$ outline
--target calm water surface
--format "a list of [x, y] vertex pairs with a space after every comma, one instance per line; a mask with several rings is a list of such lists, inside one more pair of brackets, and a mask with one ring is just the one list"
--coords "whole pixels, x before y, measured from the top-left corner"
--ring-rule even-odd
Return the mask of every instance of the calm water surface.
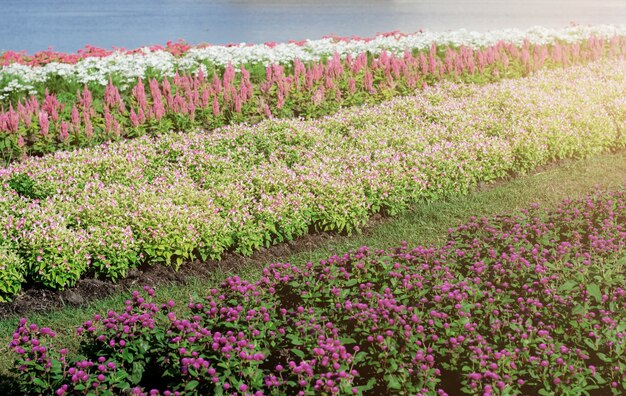
[[562, 28], [572, 22], [587, 24], [609, 23], [626, 24], [626, 0], [361, 0], [91, 0], [1, 0], [2, 12], [0, 16], [0, 50], [24, 50], [32, 52], [52, 47], [56, 50], [73, 52], [87, 44], [106, 48], [119, 47], [134, 48], [150, 44], [163, 44], [169, 40], [184, 39], [191, 44], [206, 42], [216, 44], [247, 42], [286, 41], [292, 39], [319, 38], [328, 34], [370, 36], [380, 32], [398, 30], [409, 33], [420, 29], [443, 30], [463, 28], [482, 31], [508, 27], [527, 28], [534, 25]]

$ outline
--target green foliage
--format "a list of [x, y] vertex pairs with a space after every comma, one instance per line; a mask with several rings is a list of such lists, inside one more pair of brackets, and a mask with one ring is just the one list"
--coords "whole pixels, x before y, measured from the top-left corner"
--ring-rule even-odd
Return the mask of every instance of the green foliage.
[[12, 175], [8, 182], [9, 187], [11, 188], [21, 196], [30, 199], [37, 200], [44, 199], [50, 196], [53, 192], [51, 188], [40, 182], [34, 179], [29, 175], [25, 173], [17, 173]]
[[90, 241], [88, 250], [91, 261], [88, 273], [114, 281], [125, 276], [129, 269], [136, 267], [139, 261], [139, 249], [133, 237], [130, 227], [125, 228], [101, 224], [99, 227], [89, 227], [89, 239]]
[[24, 266], [21, 259], [14, 250], [9, 248], [0, 242], [0, 302], [5, 302], [9, 300], [20, 292], [22, 284], [24, 281]]
[[73, 285], [85, 274], [90, 262], [87, 246], [88, 234], [83, 230], [70, 230], [61, 222], [56, 222], [56, 219], [46, 219], [50, 222], [48, 229], [37, 228], [27, 236], [20, 246], [20, 254], [24, 262], [27, 278], [48, 288], [61, 289]]

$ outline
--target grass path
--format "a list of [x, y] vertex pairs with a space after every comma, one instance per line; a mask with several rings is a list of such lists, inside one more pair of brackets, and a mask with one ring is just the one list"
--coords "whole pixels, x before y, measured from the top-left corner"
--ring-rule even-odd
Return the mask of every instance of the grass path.
[[[336, 236], [321, 246], [283, 259], [294, 264], [303, 264], [309, 261], [317, 261], [339, 253], [365, 245], [375, 248], [385, 248], [398, 245], [402, 241], [407, 241], [410, 246], [438, 243], [446, 238], [448, 228], [461, 224], [474, 214], [478, 216], [514, 212], [534, 202], [549, 207], [566, 198], [573, 198], [586, 194], [595, 188], [614, 189], [626, 183], [626, 151], [614, 154], [607, 154], [584, 160], [563, 162], [538, 173], [488, 187], [469, 195], [443, 201], [424, 204], [401, 216], [382, 220], [380, 224], [359, 235], [347, 236]], [[46, 314], [33, 314], [28, 318], [33, 322], [50, 327], [57, 332], [58, 344], [77, 346], [73, 337], [75, 326], [88, 319], [94, 314], [122, 307], [128, 295], [122, 294], [95, 302], [81, 308], [68, 308]], [[206, 291], [233, 273], [217, 268], [212, 279], [196, 279], [183, 286], [163, 286], [157, 289], [157, 300], [173, 299], [182, 306], [194, 295], [203, 296]], [[8, 354], [7, 346], [19, 318], [0, 319], [0, 394], [10, 394], [7, 379], [11, 376], [12, 356]], [[237, 270], [238, 276], [251, 279], [261, 271], [258, 265]]]

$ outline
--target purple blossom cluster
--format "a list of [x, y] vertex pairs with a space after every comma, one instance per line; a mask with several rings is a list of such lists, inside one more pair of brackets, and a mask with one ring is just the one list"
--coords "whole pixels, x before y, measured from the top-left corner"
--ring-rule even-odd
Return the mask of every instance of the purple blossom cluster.
[[536, 205], [515, 215], [473, 219], [450, 232], [447, 242], [440, 246], [401, 247], [387, 251], [364, 248], [299, 268], [287, 263], [268, 265], [254, 283], [232, 276], [202, 300], [192, 299], [185, 309], [174, 310], [174, 302], [159, 304], [153, 301], [154, 291], [134, 292], [122, 311], [98, 315], [78, 328], [82, 349], [71, 359], [66, 350], [57, 351], [47, 346], [54, 333], [22, 319], [11, 343], [23, 391], [48, 394], [109, 394], [126, 388], [137, 394], [226, 394], [233, 395], [332, 394], [505, 395], [516, 394], [624, 394], [626, 390], [626, 361], [624, 352], [626, 333], [626, 228], [626, 189], [611, 192], [599, 191], [581, 199], [564, 201], [553, 211], [544, 211]]
[[184, 260], [216, 258], [229, 249], [248, 255], [257, 249], [301, 236], [313, 229], [351, 232], [362, 226], [373, 213], [396, 215], [416, 203], [469, 192], [479, 183], [529, 171], [552, 160], [588, 156], [625, 146], [626, 119], [624, 61], [611, 61], [544, 72], [522, 80], [508, 80], [486, 86], [443, 84], [427, 89], [419, 96], [395, 99], [380, 105], [362, 107], [317, 120], [270, 120], [254, 126], [240, 125], [223, 128], [210, 133], [167, 134], [156, 138], [143, 137], [93, 148], [29, 159], [0, 170], [0, 243], [12, 263], [1, 278], [0, 297], [11, 298], [25, 281], [57, 289], [73, 285], [81, 277], [95, 276], [117, 279], [141, 263], [163, 263], [178, 268]]
[[603, 58], [623, 58], [626, 51], [626, 38], [618, 36], [608, 39], [592, 36], [582, 42], [545, 44], [532, 44], [527, 40], [520, 46], [502, 41], [483, 49], [432, 45], [429, 52], [407, 51], [402, 55], [384, 52], [372, 56], [365, 52], [342, 59], [338, 53], [324, 61], [302, 62], [296, 58], [290, 66], [276, 64], [268, 66], [263, 70], [249, 70], [242, 66], [237, 70], [230, 64], [222, 69], [214, 69], [206, 76], [201, 67], [196, 74], [175, 74], [173, 78], [140, 78], [133, 87], [124, 88], [113, 83], [112, 78], [107, 88], [85, 86], [69, 101], [74, 92], [65, 92], [60, 88], [49, 92], [48, 87], [37, 96], [19, 98], [5, 104], [0, 112], [0, 140], [5, 142], [0, 148], [0, 156], [8, 161], [28, 155], [38, 155], [148, 134], [160, 134], [171, 130], [184, 131], [201, 128], [211, 128], [245, 121], [254, 123], [266, 118], [281, 117], [317, 117], [336, 112], [340, 107], [368, 103], [378, 103], [391, 97], [413, 93], [417, 88], [445, 79], [473, 82], [489, 82], [505, 77], [521, 77], [545, 68], [563, 67], [575, 64], [583, 64]]

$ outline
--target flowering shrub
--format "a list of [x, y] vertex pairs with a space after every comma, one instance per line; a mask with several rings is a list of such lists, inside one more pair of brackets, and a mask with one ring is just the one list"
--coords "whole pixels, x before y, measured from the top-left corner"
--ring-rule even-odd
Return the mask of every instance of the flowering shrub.
[[2, 244], [0, 244], [0, 302], [5, 302], [21, 290], [21, 286], [24, 281], [24, 274], [22, 261], [18, 254], [12, 249], [8, 248]]
[[579, 200], [563, 202], [555, 211], [547, 212], [535, 206], [516, 215], [476, 219], [451, 231], [444, 246], [402, 246], [388, 252], [365, 248], [300, 268], [287, 264], [271, 264], [255, 283], [232, 276], [203, 300], [191, 300], [186, 310], [173, 311], [174, 303], [158, 304], [152, 301], [153, 289], [134, 293], [121, 312], [109, 311], [86, 322], [76, 330], [82, 344], [78, 355], [48, 347], [53, 332], [22, 319], [9, 347], [15, 353], [21, 390], [33, 393], [55, 394], [111, 394], [114, 390], [133, 389], [133, 394], [276, 394], [464, 394], [497, 395], [524, 394], [624, 394], [626, 390], [626, 361], [624, 352], [626, 333], [625, 247], [626, 191], [598, 192]]
[[295, 117], [314, 118], [336, 112], [340, 107], [370, 103], [379, 103], [394, 96], [411, 94], [421, 87], [443, 79], [483, 83], [511, 77], [521, 77], [542, 69], [585, 63], [603, 58], [623, 58], [626, 51], [626, 36], [603, 37], [592, 35], [581, 41], [533, 44], [528, 39], [518, 46], [500, 41], [484, 48], [438, 46], [434, 44], [424, 51], [406, 49], [403, 53], [380, 51], [375, 54], [363, 51], [353, 56], [349, 50], [344, 59], [338, 51], [320, 60], [303, 61], [293, 57], [288, 64], [224, 66], [200, 63], [168, 73], [146, 72], [137, 65], [146, 60], [125, 59], [140, 70], [126, 77], [110, 72], [99, 75], [89, 67], [81, 72], [87, 76], [85, 80], [62, 74], [52, 77], [37, 68], [46, 77], [35, 86], [18, 89], [20, 77], [4, 75], [6, 97], [0, 116], [0, 156], [7, 162], [29, 155], [37, 155], [147, 134], [161, 134], [171, 130], [186, 131], [199, 128], [211, 128], [241, 122], [255, 123], [263, 119]]
[[626, 79], [623, 60], [545, 72], [522, 80], [511, 80], [484, 86], [445, 84], [426, 89], [421, 96], [398, 99], [317, 120], [270, 120], [254, 126], [241, 125], [222, 128], [210, 133], [170, 133], [157, 138], [143, 137], [93, 148], [29, 159], [0, 170], [0, 228], [21, 260], [25, 280], [56, 288], [73, 285], [82, 275], [117, 278], [141, 262], [160, 263], [176, 267], [189, 258], [218, 258], [227, 249], [250, 255], [254, 250], [300, 236], [312, 229], [354, 232], [374, 213], [399, 214], [415, 203], [466, 193], [479, 183], [501, 178], [512, 173], [524, 173], [550, 161], [571, 157], [587, 157], [603, 151], [624, 147]]

